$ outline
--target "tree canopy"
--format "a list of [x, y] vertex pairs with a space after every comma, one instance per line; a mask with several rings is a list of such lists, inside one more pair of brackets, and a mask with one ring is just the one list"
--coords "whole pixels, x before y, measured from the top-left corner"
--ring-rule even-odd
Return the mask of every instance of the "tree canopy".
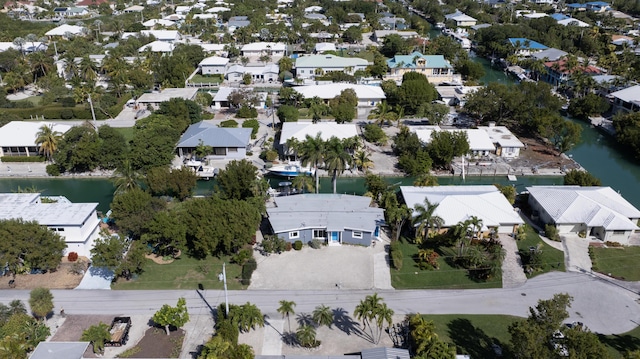
[[58, 233], [54, 232], [34, 221], [25, 221], [21, 219], [9, 219], [5, 220], [0, 220], [0, 237], [12, 240], [0, 241], [0, 261], [9, 267], [14, 274], [19, 273], [25, 268], [48, 270], [55, 270], [60, 263], [64, 250], [67, 246], [64, 240]]

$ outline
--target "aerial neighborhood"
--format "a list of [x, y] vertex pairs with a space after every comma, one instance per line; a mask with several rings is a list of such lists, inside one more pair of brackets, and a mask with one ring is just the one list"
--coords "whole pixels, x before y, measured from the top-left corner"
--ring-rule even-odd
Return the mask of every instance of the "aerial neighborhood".
[[0, 238], [0, 358], [226, 358], [235, 359], [330, 358], [337, 359], [640, 358], [640, 4], [635, 0], [581, 2], [477, 0], [188, 0], [184, 1], [18, 0], [4, 2], [0, 14]]

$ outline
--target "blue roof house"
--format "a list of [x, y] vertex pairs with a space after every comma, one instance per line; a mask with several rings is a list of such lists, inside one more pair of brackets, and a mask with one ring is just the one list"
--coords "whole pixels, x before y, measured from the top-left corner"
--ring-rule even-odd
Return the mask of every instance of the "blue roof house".
[[534, 53], [548, 49], [548, 47], [537, 42], [526, 38], [509, 38], [508, 40], [510, 44], [516, 48], [516, 55], [521, 56], [530, 56]]
[[181, 137], [176, 147], [179, 156], [186, 156], [195, 152], [195, 149], [201, 144], [212, 147], [213, 153], [207, 157], [215, 159], [242, 159], [246, 157], [246, 151], [250, 141], [252, 128], [222, 128], [210, 123], [200, 122], [190, 125]]
[[443, 55], [424, 55], [417, 51], [407, 55], [397, 55], [386, 61], [391, 73], [391, 77], [402, 77], [407, 72], [418, 72], [424, 74], [431, 84], [439, 84], [445, 82], [453, 82], [453, 66], [445, 59]]
[[292, 243], [299, 240], [306, 244], [315, 239], [324, 241], [329, 245], [351, 244], [367, 246], [371, 245], [373, 241], [378, 239], [380, 228], [384, 221], [384, 209], [370, 207], [371, 197], [340, 194], [302, 194], [291, 196], [275, 197], [275, 206], [267, 209], [268, 218], [274, 234], [288, 242]]
[[604, 11], [610, 10], [611, 6], [609, 3], [601, 1], [595, 1], [593, 2], [589, 2], [585, 4], [587, 10], [599, 13], [606, 12]]
[[571, 18], [568, 16], [560, 13], [556, 13], [551, 15], [550, 16], [550, 17], [557, 21], [565, 20], [566, 19]]
[[586, 10], [586, 6], [585, 4], [577, 3], [572, 3], [566, 5], [569, 10], [572, 11], [576, 11], [574, 10], [580, 11], [584, 11]]

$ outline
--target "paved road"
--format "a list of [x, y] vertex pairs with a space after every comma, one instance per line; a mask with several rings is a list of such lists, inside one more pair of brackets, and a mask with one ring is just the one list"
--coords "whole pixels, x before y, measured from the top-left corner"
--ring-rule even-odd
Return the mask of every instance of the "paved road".
[[[377, 291], [397, 314], [415, 313], [430, 314], [509, 314], [523, 317], [528, 315], [528, 308], [535, 305], [539, 299], [550, 299], [555, 293], [566, 292], [574, 297], [569, 320], [578, 320], [585, 323], [591, 330], [605, 334], [627, 332], [640, 324], [640, 307], [637, 294], [588, 275], [577, 273], [563, 273], [555, 272], [535, 277], [520, 288], [476, 290], [429, 290]], [[68, 314], [152, 314], [165, 303], [175, 305], [178, 297], [186, 297], [191, 314], [201, 313], [207, 305], [196, 290], [153, 291], [53, 290], [54, 302], [58, 308], [63, 307]], [[274, 318], [279, 316], [276, 310], [281, 299], [296, 301], [296, 312], [310, 312], [320, 303], [352, 312], [357, 303], [373, 291], [359, 290], [347, 291], [335, 290], [313, 291], [269, 290], [229, 291], [229, 302], [241, 304], [249, 301], [259, 306], [264, 313]], [[7, 303], [14, 298], [28, 302], [29, 292], [21, 290], [0, 290], [0, 302]], [[211, 308], [224, 301], [224, 292], [209, 290], [204, 295]]]

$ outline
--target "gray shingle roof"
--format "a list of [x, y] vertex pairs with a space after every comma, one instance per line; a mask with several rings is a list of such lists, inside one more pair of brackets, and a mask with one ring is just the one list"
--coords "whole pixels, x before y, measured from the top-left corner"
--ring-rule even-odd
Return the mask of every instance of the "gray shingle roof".
[[181, 148], [192, 148], [198, 146], [201, 140], [204, 145], [215, 147], [246, 147], [250, 140], [252, 129], [248, 128], [221, 128], [209, 123], [199, 122], [190, 126], [181, 137], [176, 147]]

